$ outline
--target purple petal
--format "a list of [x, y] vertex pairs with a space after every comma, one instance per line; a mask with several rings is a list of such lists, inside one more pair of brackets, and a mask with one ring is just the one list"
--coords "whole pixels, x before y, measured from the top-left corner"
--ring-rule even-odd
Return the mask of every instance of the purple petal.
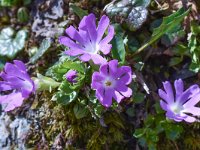
[[84, 45], [84, 47], [86, 43], [87, 45], [90, 41], [91, 42], [87, 31], [83, 30], [80, 30], [79, 33], [82, 38], [83, 39], [85, 43]]
[[166, 111], [170, 110], [169, 109], [168, 106], [165, 102], [161, 100], [160, 103], [161, 108]]
[[106, 76], [110, 75], [109, 74], [109, 67], [108, 62], [107, 64], [101, 65], [100, 68], [100, 73]]
[[166, 112], [166, 117], [170, 119], [174, 119], [175, 116], [173, 112], [169, 110]]
[[184, 108], [188, 108], [192, 107], [197, 104], [200, 100], [200, 93], [198, 93], [194, 96], [183, 105]]
[[24, 98], [24, 96], [23, 98], [20, 92], [14, 92], [8, 95], [0, 96], [0, 105], [1, 103], [4, 107], [4, 111], [10, 111], [16, 108], [17, 107], [21, 106], [23, 102]]
[[79, 42], [82, 46], [85, 44], [84, 40], [80, 35], [76, 29], [72, 26], [70, 26], [70, 27], [66, 29], [66, 33], [70, 36], [70, 38], [75, 40]]
[[69, 70], [65, 75], [66, 78], [68, 82], [75, 83], [77, 82], [76, 77], [77, 79], [77, 73], [78, 75], [77, 71], [73, 70]]
[[91, 56], [91, 57], [95, 65], [96, 64], [101, 65], [107, 63], [107, 60], [98, 54], [94, 54], [92, 55]]
[[[192, 98], [193, 99], [194, 98], [195, 99], [196, 96], [193, 96], [197, 93], [198, 94], [197, 92], [199, 92], [199, 88], [198, 85], [194, 85], [190, 86], [187, 90], [185, 90], [181, 96], [180, 95], [179, 99], [176, 100], [178, 101], [183, 105], [188, 99]], [[195, 102], [196, 101], [198, 100], [193, 100], [191, 100]]]
[[103, 15], [100, 20], [99, 23], [97, 30], [97, 42], [98, 42], [102, 39], [103, 35], [105, 32], [108, 26], [110, 21], [109, 22], [109, 18], [105, 15]]
[[114, 91], [114, 93], [113, 98], [118, 102], [116, 103], [120, 103], [122, 100], [122, 99], [126, 98], [117, 91]]
[[108, 32], [107, 36], [103, 39], [102, 38], [101, 42], [98, 44], [103, 45], [108, 43], [113, 39], [114, 35], [114, 27], [113, 26], [109, 26], [108, 31]]
[[111, 44], [100, 44], [99, 46], [101, 51], [102, 51], [104, 55], [106, 55], [110, 53], [112, 46]]
[[166, 117], [170, 119], [172, 119], [177, 122], [181, 122], [183, 120], [187, 117], [187, 115], [183, 113], [180, 115], [181, 114], [176, 114], [169, 109], [168, 110], [166, 114]]
[[159, 88], [158, 93], [162, 100], [165, 100], [169, 105], [170, 103], [168, 101], [168, 94], [167, 96], [166, 92], [164, 92], [161, 88], [160, 90]]
[[91, 59], [91, 55], [86, 53], [82, 55], [78, 58], [84, 62], [86, 62], [90, 60]]
[[183, 121], [185, 119], [183, 118], [173, 118], [174, 121], [179, 122]]
[[84, 16], [79, 24], [79, 30], [85, 29], [86, 25], [86, 18], [89, 16]]
[[128, 66], [123, 66], [119, 68], [116, 74], [117, 74], [117, 78], [119, 78], [119, 81], [122, 82], [127, 85], [131, 83], [132, 81], [132, 72], [130, 67]]
[[118, 68], [118, 60], [110, 60], [112, 61], [108, 62], [109, 68], [109, 75], [111, 76], [115, 76], [116, 72], [117, 74]]
[[85, 21], [86, 23], [87, 30], [90, 37], [90, 40], [94, 42], [96, 42], [97, 37], [96, 24], [96, 18], [94, 14], [90, 14], [90, 16], [89, 14]]
[[22, 77], [25, 75], [18, 69], [20, 68], [18, 68], [14, 65], [10, 63], [6, 63], [5, 67], [4, 68], [4, 69], [6, 73], [7, 74], [3, 74], [4, 78], [3, 76], [4, 80], [8, 78], [8, 73], [10, 77], [11, 76], [18, 76]]
[[73, 41], [67, 37], [63, 36], [60, 36], [59, 39], [59, 43], [64, 45], [70, 48], [71, 49], [82, 50], [82, 47], [81, 46], [77, 44]]
[[97, 89], [102, 87], [102, 81], [103, 81], [105, 77], [104, 77], [98, 72], [94, 72], [92, 76], [92, 81], [91, 86], [93, 89]]
[[102, 105], [106, 107], [110, 107], [112, 103], [112, 98], [114, 90], [113, 92], [112, 88], [110, 91], [109, 89], [105, 90], [102, 88], [101, 88], [96, 91], [96, 95]]
[[65, 54], [71, 56], [76, 56], [84, 53], [83, 50], [75, 49], [77, 50], [70, 50], [72, 49], [65, 51]]
[[21, 89], [22, 96], [25, 98], [28, 98], [33, 91], [33, 87], [31, 88], [25, 88]]
[[132, 96], [132, 90], [133, 89], [129, 88], [125, 91], [120, 91], [120, 92], [123, 96], [127, 97], [127, 98]]
[[29, 96], [32, 91], [33, 91], [34, 87], [32, 82], [28, 80], [23, 80], [16, 77], [10, 77], [9, 80], [11, 86], [12, 84], [12, 88], [16, 89], [20, 89], [23, 97], [26, 98]]
[[125, 85], [126, 84], [120, 83], [121, 84], [118, 83], [115, 89], [115, 90], [119, 92], [125, 97], [130, 97], [132, 94], [132, 90]]
[[176, 99], [178, 99], [178, 97], [182, 94], [184, 89], [183, 82], [181, 79], [177, 79], [179, 80], [175, 80], [174, 85], [176, 93]]
[[200, 108], [198, 107], [191, 107], [189, 108], [185, 108], [184, 111], [186, 113], [190, 113], [196, 116], [200, 116]]
[[166, 93], [168, 97], [167, 101], [169, 104], [174, 103], [174, 96], [172, 87], [169, 81], [167, 81], [163, 83], [164, 88]]
[[196, 118], [195, 118], [191, 116], [187, 116], [184, 120], [189, 123], [192, 123], [196, 121]]
[[26, 68], [25, 64], [21, 61], [17, 60], [15, 60], [13, 61], [16, 66], [21, 70], [24, 70], [22, 71], [26, 72]]
[[8, 82], [0, 81], [0, 91], [5, 91], [12, 90], [12, 88], [9, 84]]

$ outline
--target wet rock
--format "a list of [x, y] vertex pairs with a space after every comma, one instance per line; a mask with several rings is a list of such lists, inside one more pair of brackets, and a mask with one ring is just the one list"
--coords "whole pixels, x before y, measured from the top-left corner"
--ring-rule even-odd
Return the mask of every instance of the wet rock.
[[32, 12], [33, 17], [32, 30], [35, 34], [36, 37], [40, 36], [43, 37], [52, 37], [60, 35], [63, 33], [64, 29], [63, 27], [68, 23], [68, 21], [60, 22], [57, 20], [63, 17], [64, 13], [63, 7], [64, 3], [63, 0], [51, 0], [45, 1], [41, 0], [43, 1], [37, 1], [35, 2], [37, 7], [40, 6], [39, 8], [35, 8], [36, 12]]
[[30, 123], [26, 118], [18, 117], [17, 116], [14, 120], [10, 120], [12, 119], [5, 113], [1, 113], [3, 114], [0, 117], [0, 149], [6, 150], [15, 149], [25, 150], [25, 140], [29, 131], [30, 127]]
[[129, 29], [131, 30], [135, 30], [139, 29], [146, 20], [148, 15], [147, 6], [149, 5], [150, 1], [151, 0], [120, 0], [115, 0], [113, 1], [107, 5], [106, 5], [104, 9], [109, 16], [112, 17], [119, 18], [117, 19], [121, 21], [120, 22], [126, 23]]
[[9, 128], [7, 128], [9, 124], [11, 121], [9, 116], [5, 115], [5, 113], [3, 113], [0, 117], [0, 136], [1, 134], [0, 139], [0, 149], [2, 149], [6, 147], [10, 147], [10, 143], [9, 134], [10, 136]]

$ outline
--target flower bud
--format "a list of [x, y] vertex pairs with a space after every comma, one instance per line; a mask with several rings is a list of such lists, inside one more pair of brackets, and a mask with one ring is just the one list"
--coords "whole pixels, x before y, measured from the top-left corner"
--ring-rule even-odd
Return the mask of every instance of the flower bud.
[[77, 82], [76, 77], [77, 79], [77, 71], [73, 70], [69, 70], [66, 74], [65, 76], [67, 80], [68, 81], [72, 83], [76, 83]]

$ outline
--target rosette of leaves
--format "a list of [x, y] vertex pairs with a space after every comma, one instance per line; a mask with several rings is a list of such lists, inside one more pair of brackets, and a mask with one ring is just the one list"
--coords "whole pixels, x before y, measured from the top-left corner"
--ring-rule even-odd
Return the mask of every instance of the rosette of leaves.
[[[79, 91], [84, 83], [85, 76], [85, 72], [86, 70], [84, 66], [81, 62], [77, 61], [72, 61], [67, 59], [67, 60], [58, 63], [53, 66], [48, 70], [47, 74], [51, 76], [56, 80], [62, 83], [60, 85], [58, 88], [58, 92], [56, 92], [52, 98], [52, 100], [57, 101], [59, 104], [66, 105], [70, 103], [76, 99]], [[78, 72], [77, 82], [75, 83], [71, 83], [67, 81], [65, 75], [70, 69], [75, 70]]]
[[113, 1], [107, 5], [106, 5], [104, 9], [109, 16], [114, 17], [120, 17], [127, 25], [129, 29], [134, 31], [135, 30], [139, 29], [144, 22], [146, 21], [148, 13], [147, 8], [150, 2], [150, 0], [115, 0]]
[[0, 56], [5, 56], [12, 59], [13, 58], [17, 55], [16, 54], [24, 48], [25, 42], [27, 35], [27, 30], [24, 29], [20, 30], [15, 34], [15, 32], [12, 28], [8, 27], [3, 29], [2, 30], [0, 34]]

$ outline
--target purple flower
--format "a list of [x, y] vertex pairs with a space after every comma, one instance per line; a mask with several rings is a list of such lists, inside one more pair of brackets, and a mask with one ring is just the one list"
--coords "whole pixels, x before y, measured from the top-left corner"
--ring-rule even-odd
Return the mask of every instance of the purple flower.
[[105, 64], [100, 67], [100, 72], [94, 72], [92, 76], [92, 85], [91, 83], [92, 88], [96, 90], [96, 96], [101, 103], [103, 105], [106, 107], [110, 107], [112, 103], [112, 98], [114, 98], [119, 104], [121, 101], [121, 100], [132, 95], [132, 91], [127, 85], [131, 83], [132, 79], [132, 75], [131, 68], [127, 66], [124, 66], [118, 67], [118, 62], [117, 60], [113, 60]]
[[[67, 33], [69, 37], [63, 36], [59, 37], [59, 42], [64, 45], [70, 48], [66, 52], [66, 54], [70, 56], [78, 56], [80, 60], [86, 62], [92, 59], [95, 64], [103, 64], [107, 62], [105, 58], [104, 58], [100, 55], [99, 54], [100, 50], [105, 55], [109, 53], [111, 49], [112, 45], [108, 43], [112, 40], [112, 39], [114, 35], [114, 27], [109, 25], [110, 21], [108, 17], [105, 15], [101, 17], [98, 27], [96, 27], [96, 19], [93, 13], [89, 15], [84, 17], [81, 21], [78, 28], [78, 31], [72, 26], [66, 29], [66, 33]], [[108, 27], [108, 32], [107, 36], [103, 37], [105, 32]]]
[[73, 70], [69, 70], [66, 74], [65, 76], [68, 81], [72, 83], [76, 83], [77, 82], [76, 77], [77, 79], [77, 71]]
[[14, 60], [14, 64], [8, 63], [5, 64], [4, 71], [3, 70], [0, 74], [1, 79], [2, 77], [2, 81], [0, 81], [0, 92], [5, 91], [11, 92], [10, 94], [6, 95], [0, 95], [0, 105], [1, 103], [4, 107], [5, 108], [4, 111], [8, 111], [12, 110], [16, 107], [18, 107], [22, 105], [24, 99], [28, 98], [31, 93], [34, 92], [35, 92], [35, 87], [34, 83], [29, 76], [26, 71], [26, 67], [24, 63], [18, 60]]
[[170, 82], [166, 81], [167, 82], [163, 82], [164, 90], [166, 91], [159, 89], [159, 95], [162, 99], [160, 102], [162, 109], [166, 111], [166, 117], [170, 119], [172, 119], [178, 122], [180, 122], [184, 120], [187, 122], [192, 122], [197, 121], [196, 116], [200, 116], [200, 108], [195, 106], [200, 100], [200, 89], [198, 85], [193, 85], [184, 91], [184, 87], [183, 82], [180, 78], [179, 80], [175, 80], [174, 84], [175, 90], [175, 95], [174, 95], [172, 86], [171, 86]]

